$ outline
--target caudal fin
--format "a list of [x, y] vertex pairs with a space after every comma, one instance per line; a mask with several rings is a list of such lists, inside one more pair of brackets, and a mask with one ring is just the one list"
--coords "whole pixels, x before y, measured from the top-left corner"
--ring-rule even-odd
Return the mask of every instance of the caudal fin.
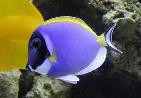
[[115, 22], [106, 33], [105, 36], [105, 40], [108, 46], [113, 50], [119, 53], [122, 53], [122, 51], [121, 51], [115, 47], [112, 43], [112, 34], [116, 26]]

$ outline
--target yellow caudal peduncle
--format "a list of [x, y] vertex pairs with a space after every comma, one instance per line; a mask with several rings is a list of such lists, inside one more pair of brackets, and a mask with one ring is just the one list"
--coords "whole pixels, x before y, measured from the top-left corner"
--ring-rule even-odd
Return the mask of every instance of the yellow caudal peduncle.
[[102, 35], [98, 36], [98, 40], [97, 41], [100, 45], [104, 46], [108, 46], [107, 45], [104, 34], [105, 33], [101, 34]]

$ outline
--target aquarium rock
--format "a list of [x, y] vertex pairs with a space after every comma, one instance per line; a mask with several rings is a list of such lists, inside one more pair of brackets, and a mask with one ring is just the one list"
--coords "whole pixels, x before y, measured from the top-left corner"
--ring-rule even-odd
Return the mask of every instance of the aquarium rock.
[[40, 75], [36, 73], [30, 72], [23, 70], [22, 71], [16, 70], [11, 70], [13, 71], [5, 72], [1, 72], [0, 75], [0, 98], [67, 98], [67, 95], [69, 94], [65, 94], [69, 92], [69, 85], [64, 83], [61, 81], [54, 79], [43, 76], [40, 76]]

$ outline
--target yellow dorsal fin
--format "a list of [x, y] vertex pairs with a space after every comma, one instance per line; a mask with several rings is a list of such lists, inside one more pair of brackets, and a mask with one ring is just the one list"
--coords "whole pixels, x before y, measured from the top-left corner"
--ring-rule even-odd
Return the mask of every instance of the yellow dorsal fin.
[[12, 69], [14, 69], [25, 68], [25, 67], [27, 60], [28, 41], [32, 33], [37, 27], [38, 25], [43, 24], [44, 21], [43, 18], [38, 10], [27, 0], [0, 0], [0, 46], [1, 44], [0, 51], [0, 71], [6, 71]]
[[95, 32], [82, 20], [78, 18], [69, 16], [60, 16], [62, 17], [58, 17], [52, 18], [48, 20], [44, 23], [46, 25], [59, 22], [72, 22], [77, 24], [85, 28], [96, 36], [97, 36]]

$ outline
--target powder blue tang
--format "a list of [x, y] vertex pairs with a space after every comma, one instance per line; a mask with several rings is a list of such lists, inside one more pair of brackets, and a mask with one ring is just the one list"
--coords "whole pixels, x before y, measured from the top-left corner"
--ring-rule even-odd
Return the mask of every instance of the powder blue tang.
[[[114, 27], [115, 29], [115, 24], [111, 27], [106, 35], [97, 36], [96, 34], [92, 33], [88, 26], [81, 20], [76, 18], [70, 17], [64, 17], [66, 20], [64, 21], [58, 21], [58, 18], [56, 19], [57, 21], [54, 21], [46, 25], [42, 25], [40, 26], [34, 31], [33, 36], [35, 36], [30, 39], [29, 45], [34, 44], [32, 46], [36, 45], [36, 48], [29, 49], [28, 67], [31, 71], [35, 71], [44, 75], [45, 75], [57, 78], [63, 80], [67, 82], [76, 84], [79, 79], [76, 75], [82, 75], [90, 72], [96, 69], [102, 65], [105, 60], [107, 52], [106, 46], [107, 47], [108, 46], [117, 51], [122, 52], [112, 45], [111, 40], [111, 32], [112, 34]], [[35, 60], [38, 63], [33, 64]], [[44, 51], [48, 51], [43, 53], [42, 54], [40, 53]], [[79, 21], [81, 22], [75, 22], [75, 20]], [[69, 18], [67, 22], [66, 18]], [[69, 19], [71, 19], [74, 21], [70, 21]], [[40, 58], [44, 58], [41, 61]], [[43, 50], [41, 49], [46, 48]]]

